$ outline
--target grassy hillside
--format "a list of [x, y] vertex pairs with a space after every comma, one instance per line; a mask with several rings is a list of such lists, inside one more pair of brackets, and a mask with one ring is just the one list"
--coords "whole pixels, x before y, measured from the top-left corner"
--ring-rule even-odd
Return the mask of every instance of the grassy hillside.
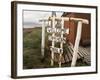
[[32, 68], [36, 68], [47, 67], [49, 65], [47, 61], [45, 59], [45, 63], [44, 64], [41, 56], [41, 28], [33, 28], [29, 33], [29, 30], [27, 31], [28, 30], [24, 31], [23, 38], [24, 38], [23, 41], [23, 52], [24, 50], [23, 64], [24, 68], [30, 68], [28, 69]]
[[[25, 69], [40, 68], [50, 68], [51, 67], [50, 64], [50, 55], [49, 46], [47, 46], [51, 43], [48, 42], [47, 35], [48, 35], [46, 32], [46, 36], [44, 37], [46, 37], [46, 41], [44, 42], [46, 42], [45, 47], [46, 45], [45, 50], [45, 56], [44, 60], [41, 56], [41, 33], [42, 29], [38, 27], [39, 28], [32, 28], [30, 31], [29, 29], [27, 30], [24, 29], [23, 34], [23, 68]], [[77, 62], [77, 66], [85, 66], [86, 65], [84, 62], [83, 64], [81, 60], [80, 60], [78, 61]], [[66, 67], [70, 67], [70, 62], [68, 63], [62, 64], [63, 67], [68, 66]], [[55, 65], [52, 67], [58, 67], [58, 63], [55, 62]]]

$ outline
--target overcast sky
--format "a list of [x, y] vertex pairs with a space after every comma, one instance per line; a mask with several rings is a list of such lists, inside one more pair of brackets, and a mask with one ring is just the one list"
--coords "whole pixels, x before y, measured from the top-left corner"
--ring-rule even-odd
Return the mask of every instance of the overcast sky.
[[[36, 27], [41, 26], [41, 22], [40, 24], [39, 20], [46, 18], [48, 19], [49, 16], [51, 16], [52, 12], [48, 12], [44, 11], [46, 12], [42, 11], [24, 11], [23, 16], [24, 21], [23, 19], [24, 28], [28, 28], [32, 27], [30, 28], [34, 27], [38, 26]], [[61, 16], [63, 12], [57, 12], [56, 14], [57, 16]]]

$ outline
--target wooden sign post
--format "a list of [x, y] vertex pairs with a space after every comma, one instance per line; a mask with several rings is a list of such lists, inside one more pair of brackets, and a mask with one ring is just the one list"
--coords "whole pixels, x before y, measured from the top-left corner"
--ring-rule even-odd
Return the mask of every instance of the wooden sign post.
[[[63, 52], [61, 54], [60, 52], [59, 61], [59, 67], [61, 67], [61, 60]], [[61, 29], [64, 29], [64, 21], [65, 20], [61, 19]], [[60, 43], [60, 48], [63, 49], [63, 42]], [[61, 32], [61, 38], [63, 38], [63, 32]]]
[[45, 21], [43, 21], [42, 24], [42, 34], [41, 47], [41, 51], [42, 57], [44, 57], [44, 53], [45, 43]]
[[[55, 51], [51, 50], [51, 66], [53, 66], [54, 62], [54, 52]], [[55, 28], [55, 16], [53, 14], [52, 23], [52, 28]], [[52, 48], [54, 48], [55, 44], [54, 39], [52, 41]], [[55, 37], [55, 33], [52, 33], [52, 37]]]
[[[89, 23], [88, 20], [79, 18], [74, 18], [70, 17], [72, 18], [66, 17], [56, 17], [54, 14], [51, 18], [50, 16], [49, 19], [40, 20], [43, 21], [42, 30], [42, 45], [41, 43], [42, 47], [41, 45], [42, 56], [44, 56], [44, 49], [45, 45], [44, 47], [45, 35], [45, 21], [50, 21], [51, 23], [51, 27], [47, 27], [47, 32], [52, 34], [48, 36], [48, 40], [52, 41], [50, 50], [51, 52], [51, 66], [55, 65], [54, 64], [54, 54], [57, 53], [59, 54], [59, 64], [58, 62], [60, 68], [61, 66], [61, 60], [63, 52], [63, 44], [66, 43], [66, 38], [62, 35], [66, 33], [69, 34], [69, 29], [64, 29], [64, 21], [68, 21], [71, 20], [79, 22], [78, 23], [77, 33], [75, 43], [73, 55], [71, 66], [72, 67], [74, 67], [76, 64], [77, 58], [77, 54], [80, 41], [81, 37], [82, 25], [82, 23], [87, 24]], [[57, 28], [56, 23], [57, 21], [61, 20], [61, 24], [60, 28]], [[60, 44], [60, 48], [55, 47], [55, 43], [56, 43]], [[56, 36], [57, 33], [59, 33], [59, 36]]]
[[[48, 40], [52, 41], [51, 48], [50, 47], [51, 53], [51, 66], [55, 65], [54, 64], [54, 54], [57, 53], [59, 54], [59, 64], [58, 62], [60, 68], [61, 66], [61, 60], [63, 52], [63, 43], [67, 42], [66, 41], [66, 38], [62, 35], [64, 34], [69, 31], [65, 29], [64, 28], [64, 20], [65, 19], [61, 18], [61, 24], [60, 28], [57, 28], [56, 24], [55, 26], [56, 21], [56, 17], [54, 16], [53, 15], [51, 19], [52, 23], [51, 27], [52, 26], [51, 28], [47, 28], [47, 32], [50, 33], [52, 33], [51, 37], [49, 34], [48, 39]], [[55, 42], [56, 43], [60, 44], [60, 48], [56, 48], [55, 46]], [[58, 32], [59, 36], [56, 36], [56, 35]]]

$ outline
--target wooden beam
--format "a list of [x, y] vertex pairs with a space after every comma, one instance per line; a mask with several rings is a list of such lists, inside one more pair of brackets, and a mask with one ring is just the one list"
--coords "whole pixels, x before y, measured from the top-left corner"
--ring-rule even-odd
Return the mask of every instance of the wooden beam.
[[[86, 19], [79, 18], [69, 17], [71, 18], [67, 17], [55, 17], [55, 20], [62, 20], [63, 19], [65, 21], [73, 20], [76, 21], [80, 21], [85, 24], [89, 24], [89, 21]], [[39, 21], [49, 21], [47, 20], [51, 21], [53, 17], [48, 18], [50, 19], [43, 19]]]
[[78, 53], [78, 49], [81, 37], [82, 27], [82, 21], [79, 21], [78, 24], [77, 33], [75, 43], [73, 55], [71, 66], [72, 67], [74, 67], [76, 64]]

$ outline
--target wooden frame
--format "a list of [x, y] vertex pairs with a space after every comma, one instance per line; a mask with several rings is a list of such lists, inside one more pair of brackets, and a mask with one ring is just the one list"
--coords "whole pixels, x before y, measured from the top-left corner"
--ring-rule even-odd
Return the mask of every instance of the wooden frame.
[[[56, 76], [73, 75], [86, 74], [90, 74], [97, 73], [97, 41], [98, 43], [97, 38], [98, 33], [97, 30], [97, 6], [91, 6], [75, 5], [61, 4], [47, 3], [31, 2], [16, 1], [12, 1], [11, 4], [11, 77], [14, 78], [24, 78], [37, 77], [41, 77]], [[21, 56], [20, 58], [19, 53], [22, 55], [24, 54], [22, 53], [24, 52], [20, 50], [24, 50], [23, 49], [19, 50], [17, 50], [23, 46], [22, 43], [23, 42], [19, 40], [23, 39], [23, 33], [19, 31], [23, 30], [22, 29], [23, 23], [22, 19], [19, 19], [24, 17], [20, 17], [18, 16], [23, 16], [23, 10], [34, 10], [34, 9], [33, 7], [35, 7], [38, 9], [35, 9], [36, 11], [58, 11], [58, 13], [60, 9], [61, 12], [64, 12], [65, 8], [70, 9], [70, 8], [74, 10], [70, 11], [71, 12], [75, 12], [83, 13], [81, 12], [86, 13], [90, 13], [91, 15], [91, 28], [92, 26], [91, 32], [93, 31], [94, 33], [90, 33], [94, 36], [91, 36], [91, 45], [92, 47], [90, 48], [94, 49], [94, 52], [91, 51], [91, 60], [92, 61], [96, 62], [93, 64], [91, 61], [91, 64], [89, 67], [72, 67], [67, 69], [67, 67], [59, 68], [52, 68], [42, 69], [44, 68], [40, 69], [30, 69], [29, 68], [29, 72], [27, 72], [28, 70], [23, 70], [22, 66], [19, 65], [24, 65], [19, 63], [19, 62], [23, 61], [22, 59], [23, 57]], [[69, 72], [71, 71], [65, 72], [64, 69], [67, 70], [71, 70], [73, 69], [77, 71], [75, 72]], [[80, 11], [78, 9], [81, 9], [85, 11], [85, 10], [89, 10], [85, 12], [81, 11], [79, 12]], [[78, 70], [78, 68], [80, 69], [84, 69], [82, 72]], [[51, 8], [49, 9], [45, 8], [47, 7]], [[43, 8], [39, 9], [40, 7], [44, 7]], [[85, 69], [90, 69], [89, 71]], [[46, 72], [50, 72], [51, 73], [46, 73]], [[21, 35], [19, 38], [19, 34]], [[35, 73], [38, 72], [39, 72], [40, 71], [40, 73]], [[27, 6], [28, 8], [24, 7]], [[42, 71], [44, 70], [44, 72], [41, 72]], [[68, 11], [67, 9], [66, 13]], [[34, 71], [33, 72], [33, 73], [30, 72]], [[70, 18], [73, 19], [75, 18]], [[77, 10], [78, 10], [78, 11], [75, 11]], [[93, 41], [93, 45], [92, 43]], [[21, 54], [20, 52], [21, 52], [22, 52]], [[22, 73], [21, 71], [22, 69]], [[55, 9], [52, 9], [53, 8]], [[21, 27], [18, 27], [19, 26]], [[94, 27], [96, 28], [93, 28]], [[93, 57], [94, 56], [96, 57]], [[61, 67], [61, 64], [60, 65]], [[23, 74], [24, 73], [26, 74]]]

